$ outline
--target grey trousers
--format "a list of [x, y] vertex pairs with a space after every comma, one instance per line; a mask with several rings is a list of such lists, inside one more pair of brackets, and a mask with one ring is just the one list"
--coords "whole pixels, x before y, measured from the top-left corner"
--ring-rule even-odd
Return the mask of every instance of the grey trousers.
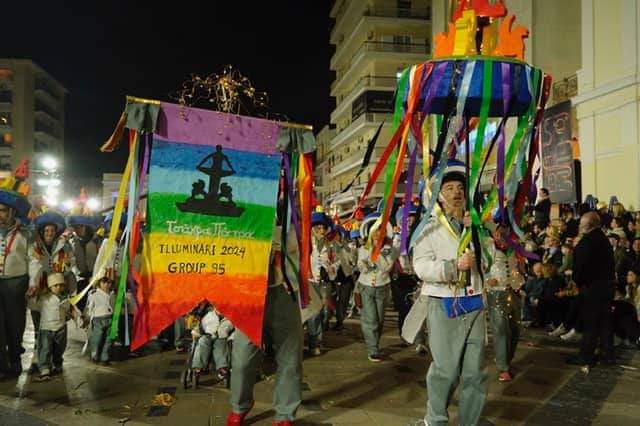
[[310, 291], [316, 291], [320, 296], [323, 303], [321, 310], [307, 321], [307, 327], [309, 339], [308, 338], [309, 349], [320, 348], [322, 347], [323, 339], [323, 328], [326, 321], [327, 323], [329, 314], [327, 304], [325, 303], [330, 291], [328, 283], [309, 282], [315, 288]]
[[[294, 420], [295, 413], [301, 402], [302, 356], [302, 345], [303, 341], [300, 310], [297, 304], [282, 286], [269, 287], [266, 300], [264, 323], [264, 333], [269, 336], [273, 344], [277, 366], [276, 378], [274, 390], [274, 408], [276, 412], [275, 421]], [[253, 405], [253, 388], [255, 383], [257, 369], [262, 356], [261, 349], [252, 344], [245, 334], [236, 328], [232, 351], [231, 392], [230, 402], [233, 412], [239, 413], [247, 411]]]
[[184, 339], [185, 341], [186, 332], [185, 317], [181, 317], [174, 321], [173, 325], [174, 329], [174, 344], [175, 348], [185, 347]]
[[24, 276], [12, 278], [0, 278], [0, 370], [4, 370], [10, 366], [20, 365], [20, 356], [24, 351], [22, 346], [22, 342], [26, 321], [26, 292], [28, 288], [29, 276], [24, 274]]
[[374, 287], [359, 285], [362, 302], [361, 325], [367, 351], [369, 356], [379, 354], [379, 342], [382, 334], [384, 322], [386, 304], [389, 297], [390, 289], [390, 285]]
[[89, 339], [89, 345], [92, 360], [105, 362], [109, 361], [109, 353], [112, 343], [108, 336], [112, 318], [111, 316], [104, 316], [93, 318], [91, 322], [91, 333]]
[[202, 335], [194, 342], [195, 346], [193, 355], [192, 368], [199, 369], [206, 369], [213, 355], [213, 361], [216, 369], [227, 368], [229, 367], [229, 352], [226, 338], [213, 338], [209, 335]]
[[487, 296], [488, 310], [490, 326], [492, 330], [493, 343], [496, 365], [499, 372], [508, 371], [514, 356], [519, 338], [520, 332], [519, 328], [520, 312], [520, 303], [516, 296], [508, 297], [511, 295], [506, 291], [488, 291]]
[[440, 299], [429, 297], [427, 319], [429, 345], [433, 359], [427, 375], [427, 388], [428, 396], [426, 422], [430, 425], [448, 425], [448, 414], [447, 409], [452, 395], [460, 382], [459, 403], [459, 425], [477, 425], [486, 400], [487, 390], [487, 376], [484, 364], [485, 313], [484, 309], [453, 318], [447, 316]]
[[42, 375], [43, 374], [49, 374], [52, 372], [52, 368], [61, 369], [63, 362], [63, 355], [66, 349], [67, 343], [67, 325], [56, 331], [44, 330], [41, 329], [38, 334], [37, 348], [38, 352], [38, 367]]

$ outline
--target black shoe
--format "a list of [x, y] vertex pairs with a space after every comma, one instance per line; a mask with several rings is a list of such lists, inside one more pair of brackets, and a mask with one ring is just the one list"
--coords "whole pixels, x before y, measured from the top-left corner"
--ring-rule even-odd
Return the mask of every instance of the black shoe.
[[335, 323], [333, 327], [332, 326], [332, 331], [340, 331], [344, 328], [343, 323], [339, 322], [341, 323]]
[[369, 355], [368, 358], [369, 361], [377, 363], [382, 361], [382, 357], [378, 354], [372, 354], [374, 355]]
[[109, 366], [111, 365], [110, 361], [103, 361], [99, 363], [104, 366]]

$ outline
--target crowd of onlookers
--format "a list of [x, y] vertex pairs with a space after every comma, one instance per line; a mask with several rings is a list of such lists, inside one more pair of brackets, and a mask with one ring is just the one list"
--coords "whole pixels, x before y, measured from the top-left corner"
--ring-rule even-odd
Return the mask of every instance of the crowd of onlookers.
[[546, 327], [552, 336], [558, 336], [564, 340], [576, 339], [581, 329], [582, 317], [590, 314], [581, 309], [579, 290], [572, 277], [572, 266], [574, 262], [574, 249], [580, 240], [579, 226], [580, 216], [589, 210], [597, 212], [602, 230], [608, 239], [613, 250], [615, 262], [615, 282], [611, 283], [613, 298], [611, 309], [614, 333], [625, 344], [638, 344], [638, 327], [637, 322], [640, 311], [640, 295], [638, 291], [640, 271], [640, 212], [630, 212], [614, 197], [609, 204], [588, 197], [586, 202], [577, 208], [560, 205], [559, 217], [550, 219], [551, 204], [548, 200], [548, 194], [543, 188], [539, 203], [534, 207], [532, 216], [525, 230], [527, 237], [525, 248], [539, 256], [539, 260], [529, 260], [526, 272], [528, 278], [522, 288], [524, 294], [523, 325]]

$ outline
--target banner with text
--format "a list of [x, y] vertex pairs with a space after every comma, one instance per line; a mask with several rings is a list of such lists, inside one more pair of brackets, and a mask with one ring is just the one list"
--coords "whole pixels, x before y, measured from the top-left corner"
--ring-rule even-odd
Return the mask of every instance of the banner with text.
[[570, 100], [555, 105], [544, 111], [541, 127], [541, 147], [543, 184], [549, 191], [551, 202], [556, 203], [576, 203], [576, 182], [575, 178], [572, 133], [571, 106]]
[[141, 265], [142, 284], [138, 290], [138, 299], [141, 303], [136, 321], [133, 348], [140, 346], [205, 299], [212, 303], [257, 345], [261, 343], [263, 315], [280, 168], [280, 156], [275, 147], [280, 128], [276, 122], [162, 103], [151, 153], [148, 194], [148, 211]]

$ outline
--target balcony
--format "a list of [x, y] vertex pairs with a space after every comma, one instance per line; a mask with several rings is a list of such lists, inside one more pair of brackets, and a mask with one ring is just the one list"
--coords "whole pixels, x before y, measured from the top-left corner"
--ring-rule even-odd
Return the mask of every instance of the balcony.
[[387, 114], [365, 113], [352, 122], [332, 139], [329, 146], [330, 151], [334, 150], [339, 145], [363, 130], [377, 127], [382, 121], [386, 121], [386, 125], [391, 125], [392, 114]]
[[[359, 15], [363, 18], [390, 18], [394, 20], [403, 19], [401, 20], [427, 21], [431, 21], [431, 7], [414, 9], [410, 8], [376, 7], [368, 7], [359, 11]], [[330, 32], [330, 42], [337, 45], [341, 43], [338, 32], [342, 24], [341, 19], [345, 14], [350, 5], [345, 1], [343, 1], [336, 13], [334, 26]], [[345, 39], [350, 37], [358, 26], [362, 23], [362, 19], [358, 19], [343, 33], [341, 38]], [[400, 24], [412, 24], [406, 21]]]
[[[348, 62], [336, 71], [336, 79], [331, 85], [331, 95], [335, 97], [339, 86], [345, 81], [348, 74], [350, 74], [358, 63], [366, 59], [376, 57], [380, 59], [413, 63], [421, 62], [427, 59], [432, 47], [429, 42], [422, 44], [409, 44], [386, 42], [365, 41]], [[378, 55], [381, 53], [385, 55]]]
[[369, 76], [364, 76], [357, 82], [352, 90], [345, 96], [342, 99], [338, 98], [336, 108], [331, 114], [330, 121], [333, 123], [337, 122], [337, 118], [345, 112], [347, 108], [355, 99], [359, 95], [367, 89], [378, 89], [378, 88], [395, 90], [397, 83], [397, 77]]
[[431, 20], [431, 8], [421, 9], [397, 8], [370, 8], [365, 11], [364, 16], [378, 17], [393, 18], [401, 18], [425, 20]]
[[55, 98], [45, 91], [40, 89], [36, 89], [35, 91], [36, 99], [39, 99], [45, 102], [52, 107], [57, 108], [59, 105], [59, 101]]

